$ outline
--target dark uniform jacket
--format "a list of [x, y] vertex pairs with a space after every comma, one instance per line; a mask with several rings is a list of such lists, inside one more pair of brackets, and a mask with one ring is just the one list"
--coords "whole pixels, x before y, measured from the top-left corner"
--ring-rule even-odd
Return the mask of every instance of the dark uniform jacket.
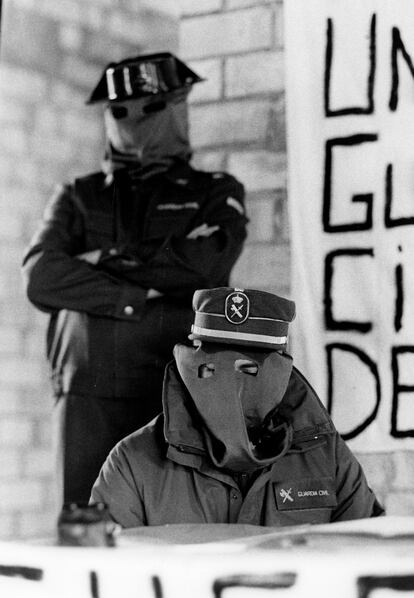
[[[101, 397], [136, 397], [153, 377], [159, 377], [161, 387], [164, 365], [172, 358], [172, 345], [187, 338], [192, 320], [191, 297], [196, 289], [227, 285], [230, 271], [240, 253], [246, 233], [242, 185], [233, 177], [221, 172], [209, 173], [194, 170], [187, 163], [179, 163], [164, 174], [156, 174], [144, 180], [131, 178], [126, 169], [115, 172], [114, 180], [108, 184], [102, 172], [78, 179], [72, 184], [60, 188], [46, 211], [43, 224], [33, 240], [24, 259], [24, 270], [29, 298], [35, 306], [51, 314], [47, 338], [47, 346], [56, 397], [67, 393]], [[187, 239], [185, 235], [204, 222], [220, 229], [209, 237]], [[94, 267], [75, 256], [97, 249], [104, 250], [99, 263]], [[150, 287], [162, 293], [162, 297], [146, 300]]]
[[368, 485], [360, 465], [337, 432], [327, 412], [303, 376], [294, 368], [284, 400], [292, 409], [292, 422], [293, 436], [289, 450], [271, 466], [259, 472], [246, 492], [230, 473], [214, 467], [206, 454], [200, 431], [186, 406], [188, 399], [174, 364], [168, 367], [164, 384], [164, 417], [160, 416], [139, 430], [119, 442], [109, 455], [93, 488], [91, 500], [107, 502], [113, 519], [125, 527], [182, 523], [234, 523], [273, 526], [282, 526], [310, 523], [314, 524], [369, 517], [383, 513]]

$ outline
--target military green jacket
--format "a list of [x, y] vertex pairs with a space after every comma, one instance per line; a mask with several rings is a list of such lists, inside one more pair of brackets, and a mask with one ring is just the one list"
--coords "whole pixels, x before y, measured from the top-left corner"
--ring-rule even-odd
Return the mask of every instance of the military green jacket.
[[382, 509], [368, 485], [360, 464], [337, 432], [326, 410], [304, 377], [294, 367], [284, 400], [291, 404], [293, 411], [291, 444], [289, 450], [271, 466], [259, 472], [245, 493], [231, 473], [215, 468], [206, 453], [202, 437], [185, 405], [185, 393], [174, 363], [167, 368], [164, 384], [164, 413], [144, 427], [121, 441], [110, 453], [92, 490], [91, 501], [102, 501], [108, 504], [112, 518], [126, 528], [139, 526], [181, 523], [235, 523], [270, 526], [284, 526], [310, 523], [315, 524], [370, 517], [382, 514]]

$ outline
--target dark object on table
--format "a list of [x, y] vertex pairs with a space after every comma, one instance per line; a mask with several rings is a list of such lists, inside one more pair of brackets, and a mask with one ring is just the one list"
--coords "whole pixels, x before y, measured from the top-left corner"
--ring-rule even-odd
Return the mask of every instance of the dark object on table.
[[110, 519], [107, 506], [104, 503], [98, 502], [89, 505], [82, 503], [69, 503], [64, 505], [58, 519], [58, 544], [64, 546], [115, 546], [115, 536], [119, 526]]

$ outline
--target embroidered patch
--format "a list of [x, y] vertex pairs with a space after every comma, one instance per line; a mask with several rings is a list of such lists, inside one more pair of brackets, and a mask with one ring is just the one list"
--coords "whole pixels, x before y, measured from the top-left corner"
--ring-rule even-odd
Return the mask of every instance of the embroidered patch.
[[226, 296], [225, 307], [225, 315], [228, 321], [234, 324], [241, 324], [246, 321], [249, 315], [249, 310], [250, 304], [249, 299], [246, 294], [238, 290]]
[[228, 205], [233, 208], [241, 214], [244, 214], [244, 208], [242, 204], [237, 200], [234, 198], [230, 196], [229, 196], [226, 201], [227, 205]]
[[335, 507], [337, 502], [333, 478], [323, 477], [321, 478], [306, 478], [302, 480], [290, 480], [274, 484], [274, 489], [278, 510], [311, 509]]
[[187, 202], [182, 204], [170, 203], [160, 204], [157, 206], [157, 210], [174, 210], [174, 211], [186, 209], [198, 209], [200, 205], [196, 202]]

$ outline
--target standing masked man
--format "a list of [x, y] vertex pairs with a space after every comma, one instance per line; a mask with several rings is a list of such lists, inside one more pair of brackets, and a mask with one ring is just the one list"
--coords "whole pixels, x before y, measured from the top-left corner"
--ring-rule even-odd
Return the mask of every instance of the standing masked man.
[[45, 213], [44, 219], [25, 254], [23, 268], [29, 300], [38, 308], [51, 314], [47, 337], [47, 353], [51, 368], [62, 450], [65, 502], [87, 500], [93, 483], [108, 452], [121, 438], [145, 424], [161, 410], [161, 395], [164, 366], [171, 359], [173, 346], [185, 338], [192, 318], [191, 299], [196, 288], [227, 284], [230, 272], [241, 251], [246, 232], [243, 186], [233, 177], [222, 172], [206, 173], [190, 167], [191, 149], [189, 141], [187, 97], [191, 87], [202, 79], [169, 52], [136, 57], [108, 65], [87, 103], [103, 102], [107, 144], [103, 170], [59, 187]]

